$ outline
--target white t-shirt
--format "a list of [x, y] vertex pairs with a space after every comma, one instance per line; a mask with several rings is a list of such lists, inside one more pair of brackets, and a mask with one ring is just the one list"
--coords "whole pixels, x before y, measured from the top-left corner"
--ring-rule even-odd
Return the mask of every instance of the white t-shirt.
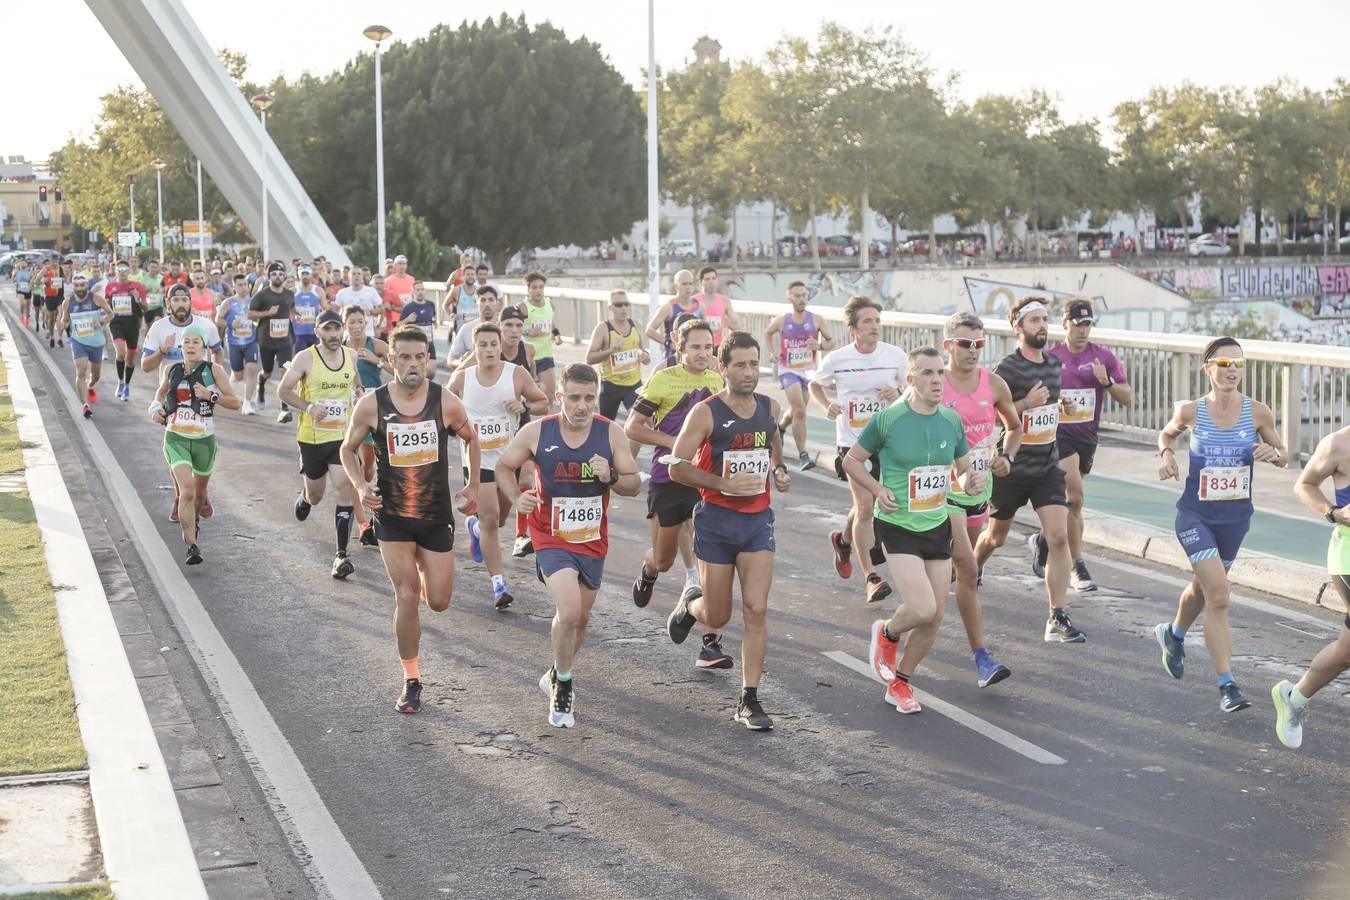
[[349, 287], [341, 288], [333, 301], [339, 311], [345, 312], [346, 307], [354, 304], [360, 306], [367, 314], [366, 335], [373, 338], [376, 334], [376, 324], [374, 310], [382, 301], [378, 292], [367, 284], [356, 291]]
[[147, 331], [142, 342], [142, 353], [147, 356], [159, 351], [164, 340], [171, 334], [175, 336], [175, 346], [164, 354], [161, 361], [161, 367], [183, 360], [180, 344], [182, 332], [191, 325], [196, 325], [206, 332], [208, 349], [220, 349], [222, 342], [213, 320], [195, 317], [187, 323], [179, 325], [167, 316], [157, 318]]
[[864, 354], [852, 342], [825, 355], [811, 381], [836, 390], [836, 401], [844, 410], [835, 420], [837, 446], [847, 448], [853, 446], [867, 421], [891, 402], [880, 400], [878, 391], [889, 386], [903, 391], [907, 367], [907, 354], [898, 347], [881, 341], [871, 353]]

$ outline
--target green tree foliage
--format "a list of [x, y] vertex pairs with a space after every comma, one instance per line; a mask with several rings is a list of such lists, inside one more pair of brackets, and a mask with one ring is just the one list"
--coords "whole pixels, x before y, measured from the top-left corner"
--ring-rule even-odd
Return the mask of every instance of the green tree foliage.
[[[386, 216], [386, 245], [390, 252], [407, 256], [409, 273], [422, 280], [439, 280], [458, 265], [458, 258], [453, 249], [437, 242], [431, 229], [424, 218], [415, 214], [412, 208], [401, 203], [396, 203]], [[367, 266], [373, 271], [379, 271], [377, 222], [373, 221], [355, 227], [355, 235], [349, 249], [353, 264]]]

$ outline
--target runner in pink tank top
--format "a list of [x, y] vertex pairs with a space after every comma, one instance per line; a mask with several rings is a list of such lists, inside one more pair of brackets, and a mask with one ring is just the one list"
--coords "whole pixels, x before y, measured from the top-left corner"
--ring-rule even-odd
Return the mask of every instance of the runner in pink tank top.
[[714, 266], [704, 266], [699, 271], [699, 279], [703, 290], [692, 298], [701, 306], [705, 320], [712, 326], [714, 351], [719, 347], [725, 334], [739, 329], [739, 323], [729, 298], [717, 292], [718, 282], [718, 273]]

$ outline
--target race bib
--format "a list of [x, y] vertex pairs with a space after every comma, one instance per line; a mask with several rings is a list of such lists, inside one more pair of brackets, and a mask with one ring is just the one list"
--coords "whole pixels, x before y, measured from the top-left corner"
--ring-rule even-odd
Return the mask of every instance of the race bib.
[[722, 330], [722, 317], [718, 316], [708, 316], [705, 320], [709, 325], [715, 335], [720, 334]]
[[507, 446], [511, 437], [513, 417], [509, 416], [490, 416], [475, 420], [474, 425], [479, 437], [480, 450], [485, 451], [502, 449]]
[[767, 480], [770, 470], [770, 455], [767, 448], [746, 450], [725, 450], [722, 455], [723, 465], [722, 477], [729, 479], [740, 473], [749, 472], [760, 477], [760, 487], [755, 493], [764, 493], [767, 488]]
[[1250, 497], [1251, 470], [1247, 465], [1238, 467], [1203, 467], [1200, 471], [1198, 497], [1202, 501], [1246, 500]]
[[604, 511], [604, 499], [601, 495], [588, 497], [552, 497], [551, 529], [554, 536], [569, 543], [584, 543], [599, 540]]
[[530, 336], [537, 337], [551, 335], [553, 324], [552, 320], [538, 319], [540, 320], [533, 320], [530, 325]]
[[434, 342], [434, 325], [422, 325], [419, 326], [426, 336], [429, 342]]
[[312, 325], [315, 323], [317, 315], [317, 308], [310, 306], [296, 306], [297, 319], [301, 324]]
[[283, 338], [288, 336], [290, 323], [288, 319], [280, 318], [273, 318], [269, 320], [269, 336], [272, 338]]
[[390, 423], [387, 427], [387, 440], [390, 466], [398, 467], [412, 467], [435, 463], [439, 460], [439, 437], [436, 420], [430, 419], [408, 424]]
[[980, 445], [970, 448], [969, 454], [969, 465], [971, 471], [987, 475], [992, 465], [993, 449], [990, 445]]
[[53, 277], [50, 282], [52, 288], [59, 289], [63, 287], [63, 278], [59, 277]]
[[411, 294], [400, 294], [399, 299], [402, 304], [407, 304], [412, 302], [413, 298]]
[[850, 428], [854, 430], [861, 430], [866, 426], [870, 419], [884, 408], [885, 403], [878, 394], [870, 395], [855, 395], [846, 397], [845, 410]]
[[163, 303], [163, 295], [159, 293], [147, 293], [146, 304], [147, 308], [152, 309], [157, 309], [162, 307]]
[[190, 406], [180, 406], [175, 411], [168, 424], [169, 430], [177, 434], [187, 437], [201, 437], [206, 435], [206, 427], [195, 410]]
[[84, 314], [72, 319], [72, 325], [73, 331], [76, 337], [83, 338], [92, 336], [96, 330], [96, 323], [95, 316], [91, 314]]
[[332, 431], [345, 431], [348, 424], [350, 400], [346, 398], [340, 399], [326, 399], [315, 401], [315, 405], [322, 411], [323, 422], [314, 421], [314, 428], [319, 430]]
[[254, 328], [253, 322], [245, 316], [241, 315], [236, 315], [232, 321], [231, 332], [236, 338], [249, 339], [253, 336]]
[[195, 321], [208, 322], [213, 320], [213, 314], [209, 311], [199, 310], [194, 308], [192, 311], [192, 315]]
[[1027, 445], [1043, 445], [1052, 443], [1055, 439], [1059, 418], [1058, 404], [1047, 404], [1025, 411], [1022, 418], [1023, 432], [1022, 444]]
[[789, 368], [796, 369], [810, 368], [814, 360], [814, 353], [808, 346], [796, 346], [787, 348], [787, 363]]
[[127, 316], [132, 314], [132, 298], [129, 294], [114, 294], [111, 298], [111, 306], [115, 315], [120, 316]]
[[908, 477], [908, 511], [912, 513], [919, 512], [927, 512], [945, 507], [948, 490], [950, 471], [950, 466], [921, 466], [910, 469]]
[[621, 374], [631, 372], [639, 368], [639, 349], [634, 348], [617, 352], [612, 355], [611, 374]]
[[1097, 392], [1092, 388], [1086, 389], [1069, 389], [1061, 391], [1061, 398], [1075, 403], [1075, 409], [1073, 413], [1065, 413], [1060, 420], [1066, 424], [1092, 422], [1095, 416]]

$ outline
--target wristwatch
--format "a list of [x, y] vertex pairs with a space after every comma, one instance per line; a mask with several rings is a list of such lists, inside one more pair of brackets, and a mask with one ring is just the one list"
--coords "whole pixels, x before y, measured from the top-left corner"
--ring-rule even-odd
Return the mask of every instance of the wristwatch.
[[1335, 517], [1336, 512], [1343, 507], [1339, 505], [1331, 507], [1324, 515], [1324, 516], [1328, 523], [1334, 525], [1339, 524]]
[[609, 479], [605, 482], [607, 486], [614, 486], [620, 480], [620, 476], [616, 469], [611, 469], [611, 474]]

